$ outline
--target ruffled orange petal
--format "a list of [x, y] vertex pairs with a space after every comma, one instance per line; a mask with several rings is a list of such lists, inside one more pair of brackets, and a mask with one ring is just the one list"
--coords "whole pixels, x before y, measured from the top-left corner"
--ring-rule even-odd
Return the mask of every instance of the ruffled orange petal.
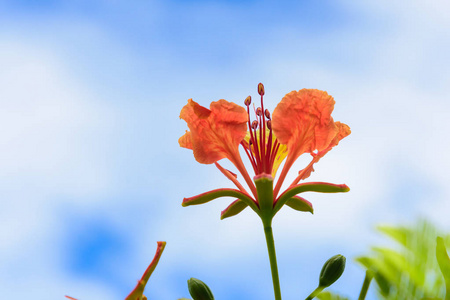
[[179, 145], [184, 148], [191, 149], [191, 150], [193, 149], [191, 137], [191, 132], [187, 131], [186, 132], [186, 133], [178, 139]]
[[326, 149], [338, 133], [338, 128], [333, 120], [331, 116], [335, 102], [333, 98], [324, 91], [312, 89], [303, 89], [299, 91], [293, 91], [287, 94], [276, 107], [273, 113], [272, 124], [273, 131], [276, 137], [281, 144], [286, 144], [288, 149], [288, 155], [294, 160], [304, 153], [316, 150], [320, 151]]
[[338, 132], [332, 140], [329, 145], [328, 148], [330, 148], [330, 149], [338, 144], [340, 141], [341, 140], [349, 135], [350, 135], [351, 131], [349, 126], [345, 124], [338, 121], [334, 123], [338, 129]]
[[339, 141], [348, 136], [351, 132], [350, 127], [344, 123], [338, 122], [334, 122], [338, 129], [338, 133], [336, 135], [332, 140], [327, 148], [315, 154], [312, 153], [313, 158], [311, 162], [303, 169], [299, 171], [299, 175], [297, 177], [290, 186], [297, 185], [299, 181], [308, 178], [314, 170], [313, 165], [316, 163], [327, 153], [335, 146], [338, 145]]
[[316, 150], [320, 153], [325, 153], [338, 143], [340, 139], [349, 134], [349, 126], [338, 122], [334, 122], [331, 114], [334, 108], [335, 101], [327, 92], [314, 89], [303, 89], [298, 91], [293, 91], [285, 95], [274, 111], [272, 119], [272, 127], [274, 134], [280, 143], [287, 145], [287, 159], [274, 190], [274, 195], [277, 195], [286, 176], [290, 168], [298, 157], [304, 153], [312, 153]]
[[195, 159], [199, 162], [205, 164], [211, 164], [223, 158], [227, 158], [234, 162], [239, 154], [238, 145], [244, 138], [246, 134], [248, 117], [246, 110], [240, 106], [222, 99], [211, 103], [210, 110], [189, 99], [188, 104], [183, 107], [180, 114], [180, 118], [186, 121], [190, 131], [178, 139], [180, 146], [186, 148], [193, 149]]

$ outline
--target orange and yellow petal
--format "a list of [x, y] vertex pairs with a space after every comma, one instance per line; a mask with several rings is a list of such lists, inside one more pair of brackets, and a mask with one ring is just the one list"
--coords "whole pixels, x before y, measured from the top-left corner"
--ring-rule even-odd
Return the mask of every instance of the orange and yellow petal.
[[240, 106], [222, 99], [211, 103], [210, 109], [201, 106], [190, 98], [188, 104], [183, 107], [180, 114], [180, 118], [186, 121], [190, 131], [188, 132], [179, 139], [180, 146], [187, 148], [193, 149], [195, 159], [200, 163], [209, 164], [213, 163], [223, 158], [228, 158], [233, 161], [239, 154], [238, 148], [240, 143], [244, 138], [246, 134], [248, 117], [246, 110]]
[[304, 89], [297, 91], [293, 91], [287, 94], [276, 107], [273, 113], [272, 122], [272, 126], [274, 134], [280, 143], [287, 145], [289, 156], [297, 158], [304, 153], [316, 150], [320, 151], [326, 149], [339, 132], [339, 130], [332, 118], [331, 114], [334, 108], [335, 101], [327, 92], [314, 89]]

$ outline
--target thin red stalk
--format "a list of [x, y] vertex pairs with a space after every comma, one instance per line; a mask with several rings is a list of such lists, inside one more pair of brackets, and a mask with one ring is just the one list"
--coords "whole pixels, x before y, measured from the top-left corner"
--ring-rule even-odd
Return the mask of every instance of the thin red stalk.
[[271, 167], [272, 169], [276, 156], [276, 155], [279, 149], [280, 144], [277, 139], [276, 139], [274, 143], [273, 149], [274, 147], [274, 149], [271, 155], [270, 160]]
[[296, 185], [301, 180], [307, 170], [312, 167], [313, 164], [317, 162], [318, 158], [316, 155], [309, 164], [305, 168], [300, 171], [298, 176], [296, 178], [291, 184], [290, 187]]
[[272, 129], [270, 129], [269, 134], [269, 136], [267, 146], [267, 155], [266, 153], [267, 161], [268, 171], [266, 172], [270, 172], [272, 169], [271, 159], [272, 153]]
[[292, 159], [293, 156], [290, 156], [288, 155], [284, 166], [278, 180], [276, 185], [274, 189], [274, 197], [276, 200], [277, 195], [280, 190], [284, 180], [289, 170], [293, 164], [295, 160]]
[[256, 188], [247, 171], [238, 152], [236, 153], [235, 153], [234, 157], [229, 157], [230, 161], [234, 162], [233, 163], [241, 174], [249, 187], [255, 198], [256, 200], [257, 198], [257, 193]]
[[255, 173], [256, 175], [257, 165], [256, 167], [256, 162], [253, 156], [253, 154], [250, 148], [250, 152], [247, 147], [241, 142], [241, 144], [243, 147], [251, 163]]
[[260, 173], [262, 171], [259, 168], [261, 165], [261, 160], [259, 148], [258, 142], [256, 136], [257, 138], [257, 134], [256, 129], [252, 129], [254, 130], [255, 142], [254, 141], [253, 146], [255, 153], [258, 169], [258, 172], [256, 174]]
[[233, 175], [234, 174], [230, 174], [232, 173], [221, 166], [221, 165], [216, 162], [215, 163], [216, 167], [231, 181], [234, 183], [239, 190], [246, 194], [248, 194], [246, 190], [245, 189]]
[[261, 111], [262, 125], [260, 125], [260, 130], [262, 130], [262, 136], [261, 145], [262, 151], [263, 165], [263, 169], [266, 174], [268, 171], [267, 160], [265, 151], [266, 139], [266, 130], [265, 113], [263, 101], [263, 95], [261, 95]]
[[263, 120], [264, 118], [262, 114], [259, 116], [260, 128], [260, 135], [259, 133], [260, 138], [259, 145], [260, 143], [261, 155], [261, 171], [264, 172], [265, 172], [265, 140], [263, 140]]

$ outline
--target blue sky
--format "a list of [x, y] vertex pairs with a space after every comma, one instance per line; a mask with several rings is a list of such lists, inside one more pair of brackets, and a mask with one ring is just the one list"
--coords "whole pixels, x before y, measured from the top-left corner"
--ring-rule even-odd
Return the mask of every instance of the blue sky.
[[[181, 208], [182, 198], [231, 184], [213, 167], [196, 163], [191, 152], [178, 147], [177, 140], [187, 127], [177, 116], [189, 97], [203, 105], [222, 98], [241, 104], [247, 95], [255, 96], [257, 83], [265, 83], [267, 106], [272, 110], [285, 93], [303, 88], [325, 89], [336, 98], [334, 118], [350, 125], [353, 133], [319, 163], [311, 179], [348, 184], [352, 192], [342, 195], [308, 195], [315, 208], [314, 217], [284, 209], [273, 222], [284, 299], [300, 299], [314, 288], [323, 261], [340, 252], [348, 257], [347, 271], [332, 289], [355, 299], [365, 272], [350, 259], [366, 252], [379, 238], [372, 229], [378, 223], [411, 223], [424, 216], [448, 231], [449, 191], [447, 181], [450, 147], [448, 136], [450, 69], [448, 56], [450, 23], [445, 13], [450, 7], [446, 1], [281, 1], [198, 1], [0, 1], [0, 194], [3, 201], [0, 236], [0, 289], [5, 298], [61, 299], [66, 294], [83, 299], [123, 299], [152, 259], [157, 240], [167, 240], [167, 248], [145, 294], [152, 299], [174, 299], [188, 295], [186, 280], [196, 276], [209, 284], [218, 299], [271, 299], [269, 266], [260, 223], [248, 210], [233, 219], [219, 221], [220, 212], [229, 202], [222, 200], [199, 207]], [[306, 157], [295, 166], [300, 170]]]

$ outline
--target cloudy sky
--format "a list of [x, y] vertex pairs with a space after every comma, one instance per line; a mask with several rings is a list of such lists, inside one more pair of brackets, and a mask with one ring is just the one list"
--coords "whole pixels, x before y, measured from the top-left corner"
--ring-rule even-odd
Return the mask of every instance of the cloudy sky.
[[[188, 296], [186, 280], [196, 276], [209, 284], [217, 299], [272, 299], [269, 265], [262, 227], [255, 214], [248, 210], [233, 218], [220, 221], [220, 212], [232, 199], [223, 199], [201, 206], [181, 208], [181, 199], [213, 189], [233, 186], [213, 166], [196, 163], [190, 150], [179, 148], [177, 140], [187, 128], [178, 113], [189, 97], [203, 105], [222, 98], [241, 104], [248, 95], [256, 96], [257, 83], [265, 83], [266, 106], [272, 110], [285, 93], [307, 87], [327, 90], [336, 100], [334, 119], [350, 125], [353, 133], [321, 160], [310, 180], [347, 184], [352, 190], [346, 194], [310, 194], [305, 197], [315, 205], [314, 216], [284, 208], [274, 220], [282, 292], [285, 299], [302, 299], [315, 288], [322, 263], [338, 252], [349, 258], [345, 274], [331, 289], [356, 299], [365, 271], [351, 259], [367, 252], [371, 244], [382, 242], [373, 229], [377, 223], [411, 224], [420, 217], [428, 218], [441, 228], [450, 232], [448, 170], [450, 166], [449, 120], [450, 116], [450, 35], [449, 2], [444, 0], [354, 1], [201, 1], [116, 1], [0, 0], [0, 196], [3, 204], [0, 213], [0, 293], [5, 298], [62, 299], [65, 294], [82, 299], [124, 299], [151, 260], [158, 240], [167, 240], [167, 247], [145, 293], [151, 299], [175, 299]], [[296, 164], [291, 177], [307, 162], [306, 156]]]

